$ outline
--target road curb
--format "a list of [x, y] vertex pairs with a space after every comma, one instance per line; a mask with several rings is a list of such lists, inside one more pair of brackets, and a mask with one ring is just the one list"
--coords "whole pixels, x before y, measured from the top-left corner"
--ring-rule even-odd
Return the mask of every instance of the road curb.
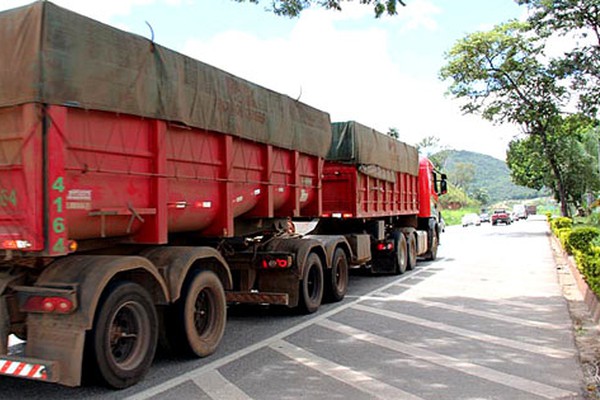
[[599, 308], [597, 296], [591, 291], [577, 267], [574, 259], [565, 252], [560, 242], [552, 233], [548, 232], [549, 243], [551, 247], [557, 270], [557, 274], [573, 325], [573, 336], [584, 378], [582, 392], [583, 399], [590, 400], [600, 400], [600, 331], [597, 317], [593, 320], [592, 315], [597, 316]]
[[579, 270], [576, 264], [574, 257], [570, 255], [565, 251], [557, 238], [552, 234], [549, 235], [553, 243], [553, 247], [559, 250], [562, 257], [565, 263], [568, 267], [576, 283], [578, 289], [590, 313], [592, 321], [597, 324], [600, 320], [600, 302], [597, 296], [589, 287], [584, 277]]

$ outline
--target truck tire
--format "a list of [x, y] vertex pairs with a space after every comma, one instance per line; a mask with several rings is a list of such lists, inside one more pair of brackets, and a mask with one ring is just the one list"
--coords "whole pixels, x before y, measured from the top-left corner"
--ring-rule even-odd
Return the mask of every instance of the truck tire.
[[432, 261], [436, 259], [437, 257], [438, 243], [439, 245], [438, 238], [436, 231], [433, 231], [432, 234], [431, 244], [430, 249], [426, 252], [424, 256], [425, 260]]
[[319, 309], [322, 301], [324, 289], [324, 279], [322, 262], [318, 255], [314, 253], [310, 253], [306, 260], [304, 267], [302, 280], [300, 282], [299, 311], [306, 314], [313, 313]]
[[394, 253], [394, 268], [393, 273], [397, 275], [403, 274], [407, 269], [408, 260], [407, 247], [407, 241], [405, 235], [399, 231], [394, 231], [394, 246], [395, 244]]
[[117, 389], [122, 389], [133, 385], [142, 379], [149, 370], [155, 354], [158, 335], [158, 321], [155, 307], [147, 291], [141, 286], [135, 283], [124, 281], [110, 283], [103, 293], [95, 316], [93, 329], [90, 338], [90, 347], [91, 355], [98, 372], [97, 376], [108, 386]]
[[328, 285], [326, 293], [327, 295], [327, 299], [332, 302], [337, 302], [342, 300], [347, 292], [349, 268], [346, 254], [343, 249], [337, 248], [334, 253], [332, 262], [332, 266], [327, 275], [328, 279]]
[[224, 290], [221, 281], [213, 271], [196, 271], [191, 273], [185, 284], [180, 298], [175, 304], [175, 320], [171, 324], [173, 332], [170, 338], [171, 345], [185, 356], [205, 357], [213, 353], [217, 348], [224, 333], [226, 321], [226, 302]]
[[410, 270], [414, 269], [416, 265], [417, 261], [417, 256], [416, 239], [414, 234], [410, 233], [407, 236], [407, 246], [408, 252], [407, 269]]

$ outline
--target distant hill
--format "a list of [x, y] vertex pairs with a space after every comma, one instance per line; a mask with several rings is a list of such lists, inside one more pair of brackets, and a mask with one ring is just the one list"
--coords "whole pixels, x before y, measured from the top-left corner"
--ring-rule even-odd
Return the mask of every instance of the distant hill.
[[538, 197], [545, 193], [520, 186], [514, 184], [510, 177], [510, 171], [505, 162], [485, 154], [461, 150], [446, 150], [431, 156], [443, 162], [444, 172], [451, 176], [458, 163], [474, 164], [474, 177], [469, 189], [472, 192], [478, 189], [486, 189], [490, 197], [490, 203], [513, 199], [526, 199]]

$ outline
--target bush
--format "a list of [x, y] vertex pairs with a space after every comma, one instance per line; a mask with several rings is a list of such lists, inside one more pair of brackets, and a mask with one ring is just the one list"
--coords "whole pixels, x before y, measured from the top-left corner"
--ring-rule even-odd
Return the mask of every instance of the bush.
[[573, 229], [566, 239], [569, 247], [573, 250], [577, 250], [585, 253], [589, 253], [593, 242], [600, 236], [600, 229], [593, 227], [577, 227]]
[[591, 245], [587, 252], [575, 250], [575, 257], [578, 268], [582, 273], [590, 288], [596, 295], [600, 296], [600, 247]]
[[589, 217], [589, 222], [591, 225], [600, 226], [600, 213], [596, 212], [593, 212]]
[[547, 212], [545, 213], [547, 221], [550, 222], [552, 221], [552, 214], [551, 212]]
[[570, 228], [563, 228], [561, 229], [555, 229], [554, 232], [556, 236], [559, 240], [564, 250], [569, 254], [573, 254], [571, 247], [569, 243], [569, 237], [572, 231]]
[[553, 230], [553, 231], [567, 228], [572, 229], [573, 220], [567, 217], [556, 217], [558, 218], [553, 218], [551, 221], [551, 226]]

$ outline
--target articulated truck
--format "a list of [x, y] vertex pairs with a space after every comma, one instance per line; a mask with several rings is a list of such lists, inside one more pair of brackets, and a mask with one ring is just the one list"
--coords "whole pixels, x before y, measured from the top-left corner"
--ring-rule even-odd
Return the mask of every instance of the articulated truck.
[[[419, 162], [416, 149], [354, 122], [331, 124], [329, 114], [160, 46], [150, 40], [109, 27], [44, 1], [0, 13], [0, 375], [77, 386], [90, 376], [117, 390], [137, 383], [150, 368], [158, 345], [194, 357], [208, 356], [217, 349], [225, 329], [227, 306], [240, 303], [284, 305], [308, 313], [317, 311], [323, 300], [341, 301], [347, 292], [349, 267], [364, 267], [378, 273], [401, 273], [414, 266], [418, 257], [435, 260], [440, 232], [437, 196], [445, 190], [445, 179], [426, 158]], [[298, 233], [295, 223], [311, 221], [315, 228], [308, 234]], [[23, 340], [22, 352], [10, 351], [9, 337]]]

